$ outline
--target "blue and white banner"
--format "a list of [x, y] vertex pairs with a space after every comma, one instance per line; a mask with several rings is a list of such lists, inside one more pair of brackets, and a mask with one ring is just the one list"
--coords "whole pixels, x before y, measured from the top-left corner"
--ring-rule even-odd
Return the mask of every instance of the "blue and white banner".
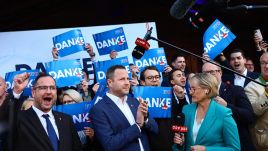
[[95, 34], [93, 34], [93, 37], [97, 48], [99, 53], [99, 55], [104, 55], [108, 54], [113, 50], [117, 51], [117, 52], [128, 49], [128, 46], [125, 34], [123, 28], [124, 27], [121, 27], [111, 30]]
[[106, 93], [107, 91], [108, 93], [108, 88], [106, 82], [102, 83], [104, 82], [100, 83], [99, 82], [99, 87], [92, 101], [93, 101], [95, 105], [99, 100], [101, 100]]
[[89, 101], [85, 101], [80, 103], [70, 104], [54, 106], [53, 110], [54, 110], [65, 113], [72, 116], [74, 124], [75, 124], [77, 131], [85, 130], [84, 129], [84, 127], [91, 127], [92, 129], [92, 124], [90, 119], [89, 118], [89, 112], [92, 107], [93, 107], [94, 103], [95, 102]]
[[129, 74], [129, 77], [131, 77], [131, 73], [129, 69], [129, 65], [128, 58], [126, 57], [122, 57], [120, 58], [116, 58], [111, 60], [95, 62], [94, 64], [95, 74], [97, 78], [97, 82], [102, 83], [100, 82], [105, 83], [106, 81], [106, 75], [105, 75], [107, 70], [112, 66], [116, 65], [120, 65], [125, 66], [125, 67]]
[[35, 79], [39, 73], [39, 71], [37, 70], [26, 70], [22, 71], [18, 71], [10, 72], [6, 73], [5, 78], [5, 79], [9, 93], [14, 86], [13, 81], [13, 80], [16, 75], [23, 73], [29, 73], [29, 81], [26, 87], [23, 92], [23, 95], [26, 96], [31, 96], [31, 89], [33, 85], [33, 83]]
[[79, 59], [75, 59], [73, 60], [61, 60], [49, 62], [45, 64], [47, 73], [51, 75], [56, 81], [57, 86], [59, 87], [70, 86], [75, 85], [80, 83], [82, 78], [82, 67]]
[[208, 27], [203, 37], [203, 40], [204, 52], [208, 53], [209, 57], [212, 59], [213, 59], [225, 49], [236, 37], [226, 26], [217, 19]]
[[139, 97], [143, 99], [147, 102], [148, 102], [149, 110], [149, 116], [153, 118], [170, 118], [171, 116], [172, 95], [172, 88], [170, 87], [164, 87], [146, 86], [136, 86], [134, 87], [133, 88], [133, 93], [135, 98], [139, 98]]
[[157, 69], [161, 72], [163, 72], [167, 63], [166, 57], [165, 54], [164, 48], [156, 48], [154, 49], [150, 49], [146, 51], [141, 59], [137, 59], [133, 58], [134, 64], [139, 68], [141, 72], [146, 66], [156, 66]]
[[59, 51], [59, 56], [62, 57], [73, 54], [77, 52], [85, 50], [85, 44], [84, 39], [82, 33], [80, 29], [75, 29], [61, 34], [54, 37], [53, 36], [53, 41], [54, 47], [56, 47]]

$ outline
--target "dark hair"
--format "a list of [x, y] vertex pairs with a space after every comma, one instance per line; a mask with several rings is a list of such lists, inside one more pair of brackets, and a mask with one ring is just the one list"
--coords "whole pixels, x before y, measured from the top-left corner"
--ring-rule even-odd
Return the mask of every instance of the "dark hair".
[[244, 51], [240, 49], [236, 48], [237, 49], [233, 49], [230, 54], [230, 58], [231, 58], [231, 54], [236, 53], [241, 53], [242, 57], [245, 58]]
[[173, 73], [177, 71], [181, 71], [183, 74], [184, 72], [179, 69], [173, 69], [168, 73], [169, 83], [172, 79], [173, 81]]
[[50, 75], [46, 73], [42, 72], [40, 72], [35, 79], [33, 83], [33, 87], [35, 87], [36, 86], [39, 79], [45, 77], [51, 77], [54, 81], [56, 85], [56, 82], [54, 78]]
[[89, 78], [89, 73], [87, 69], [83, 68], [82, 71], [86, 73], [87, 78]]
[[114, 73], [116, 69], [125, 69], [126, 71], [126, 68], [124, 66], [120, 65], [115, 65], [113, 66], [112, 66], [107, 70], [106, 75], [106, 79], [112, 79], [114, 77]]
[[140, 74], [140, 80], [145, 81], [145, 75], [144, 74], [146, 70], [153, 70], [157, 71], [160, 76], [160, 73], [158, 69], [154, 66], [148, 66], [144, 68], [144, 69]]
[[179, 53], [176, 54], [172, 57], [171, 62], [177, 61], [175, 60], [179, 57], [181, 57], [185, 58], [185, 56], [183, 54]]

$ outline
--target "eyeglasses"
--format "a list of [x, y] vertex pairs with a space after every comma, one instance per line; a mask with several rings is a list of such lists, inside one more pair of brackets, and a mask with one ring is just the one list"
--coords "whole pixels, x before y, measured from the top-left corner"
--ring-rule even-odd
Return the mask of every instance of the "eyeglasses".
[[247, 66], [255, 66], [252, 64], [244, 64]]
[[162, 77], [159, 75], [155, 75], [157, 76], [150, 76], [145, 79], [147, 79], [151, 81], [153, 81], [154, 79], [157, 80], [158, 80]]
[[268, 63], [268, 62], [261, 61], [260, 63], [262, 66], [266, 66]]
[[207, 73], [214, 74], [218, 73], [222, 70], [210, 70], [208, 71], [204, 71], [204, 73]]
[[53, 85], [49, 86], [36, 86], [33, 88], [38, 89], [41, 91], [47, 91], [48, 89], [52, 90], [56, 90], [56, 86]]
[[76, 102], [73, 100], [67, 100], [63, 101], [63, 104], [74, 104]]
[[203, 89], [201, 87], [193, 88], [195, 87], [190, 87], [189, 91], [193, 93], [197, 90], [199, 89]]

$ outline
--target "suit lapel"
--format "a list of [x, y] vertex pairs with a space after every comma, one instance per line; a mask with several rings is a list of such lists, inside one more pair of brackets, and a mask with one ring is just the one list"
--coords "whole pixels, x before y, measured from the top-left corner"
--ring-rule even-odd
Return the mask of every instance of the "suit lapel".
[[65, 136], [66, 132], [64, 130], [65, 125], [64, 124], [62, 120], [63, 120], [61, 116], [56, 112], [52, 111], [54, 118], [55, 118], [55, 122], [57, 126], [59, 137], [59, 146], [58, 150], [62, 150], [61, 149], [64, 144], [63, 145], [64, 141], [65, 143], [64, 138], [66, 138], [69, 136]]
[[106, 95], [105, 95], [103, 99], [105, 102], [106, 100], [106, 102], [109, 107], [108, 109], [112, 110], [114, 112], [113, 115], [116, 115], [120, 120], [126, 124], [130, 125], [127, 119], [123, 113], [122, 112], [112, 100]]
[[[193, 128], [195, 117], [196, 112], [197, 108], [197, 104], [195, 103], [193, 103], [193, 107], [191, 112], [189, 112], [190, 114], [190, 119], [194, 119], [193, 120], [189, 120], [190, 122], [190, 127], [188, 128], [192, 129], [188, 132], [190, 132], [189, 135], [191, 139], [193, 135], [192, 131], [193, 133]], [[189, 140], [191, 141], [190, 144], [193, 145], [194, 145], [194, 143], [193, 139]]]
[[133, 100], [129, 99], [127, 99], [127, 103], [129, 106], [132, 113], [134, 117], [135, 120], [136, 118], [137, 108], [135, 106]]
[[36, 131], [36, 132], [40, 133], [40, 136], [43, 141], [44, 139], [46, 143], [50, 145], [51, 149], [52, 147], [52, 146], [50, 142], [49, 138], [44, 128], [41, 123], [41, 122], [38, 117], [34, 110], [31, 108], [26, 112], [30, 115], [26, 116], [28, 117], [30, 122], [33, 126], [33, 127]]
[[219, 96], [225, 96], [225, 95], [227, 91], [227, 85], [226, 84], [222, 82], [220, 86], [219, 92]]
[[211, 100], [208, 110], [205, 117], [199, 130], [197, 136], [195, 144], [201, 144], [199, 143], [203, 140], [202, 139], [211, 128], [212, 127], [214, 122], [216, 118], [215, 117], [215, 104], [214, 100]]

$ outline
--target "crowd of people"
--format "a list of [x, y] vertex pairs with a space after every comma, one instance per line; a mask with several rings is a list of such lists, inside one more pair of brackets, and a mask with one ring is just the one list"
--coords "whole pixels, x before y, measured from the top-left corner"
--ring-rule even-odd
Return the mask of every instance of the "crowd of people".
[[[228, 58], [221, 53], [218, 62], [211, 60], [207, 54], [203, 53], [202, 73], [190, 73], [187, 69], [184, 55], [178, 53], [170, 60], [171, 64], [166, 66], [164, 72], [160, 72], [155, 66], [148, 66], [141, 70], [133, 64], [129, 64], [132, 77], [128, 77], [128, 73], [125, 67], [121, 65], [111, 66], [106, 73], [106, 81], [108, 90], [101, 100], [97, 102], [89, 112], [93, 127], [85, 127], [80, 131], [76, 131], [72, 118], [68, 115], [52, 109], [54, 105], [61, 105], [79, 103], [85, 101], [92, 101], [99, 87], [99, 83], [95, 81], [89, 86], [90, 79], [86, 69], [83, 69], [84, 78], [79, 85], [62, 88], [58, 88], [55, 79], [45, 73], [39, 73], [33, 84], [31, 97], [24, 96], [23, 92], [29, 81], [29, 73], [23, 73], [16, 75], [13, 80], [14, 86], [11, 92], [7, 92], [7, 86], [5, 80], [0, 76], [0, 151], [103, 151], [150, 151], [178, 151], [212, 151], [227, 150], [240, 151], [268, 151], [268, 86], [263, 86], [237, 74], [221, 68], [218, 63], [265, 85], [268, 81], [268, 60], [267, 43], [255, 35], [254, 40], [258, 54], [261, 73], [255, 73], [253, 61], [245, 55], [244, 51], [240, 49], [233, 49]], [[172, 87], [171, 118], [151, 118], [149, 112], [149, 104], [142, 98], [134, 98], [132, 90], [134, 86], [167, 87]], [[188, 129], [188, 133], [174, 133], [171, 128], [178, 115], [182, 113], [186, 116], [184, 124]], [[91, 44], [86, 44], [86, 49], [91, 59], [97, 61]], [[57, 49], [52, 48], [52, 56], [55, 61], [59, 59]], [[109, 57], [113, 59], [117, 57], [117, 52], [112, 50]]]

